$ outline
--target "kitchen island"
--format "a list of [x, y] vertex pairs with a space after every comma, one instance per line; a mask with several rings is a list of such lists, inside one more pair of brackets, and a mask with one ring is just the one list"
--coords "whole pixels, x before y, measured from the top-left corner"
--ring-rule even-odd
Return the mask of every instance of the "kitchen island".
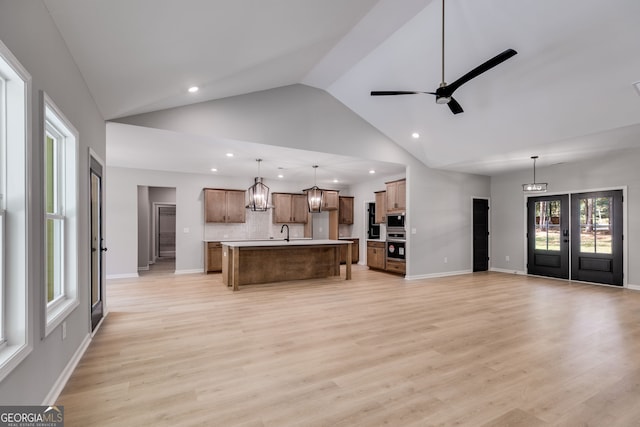
[[222, 242], [222, 269], [223, 283], [234, 290], [238, 290], [239, 285], [268, 283], [281, 281], [320, 278], [340, 275], [340, 247], [347, 244], [346, 280], [351, 280], [351, 241], [341, 240], [312, 240], [305, 239], [288, 241], [282, 240]]

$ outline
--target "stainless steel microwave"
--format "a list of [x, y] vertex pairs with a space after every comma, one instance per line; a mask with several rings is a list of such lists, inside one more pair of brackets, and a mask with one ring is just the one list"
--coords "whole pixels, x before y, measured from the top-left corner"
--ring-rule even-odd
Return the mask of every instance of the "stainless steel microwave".
[[387, 214], [386, 217], [386, 221], [387, 228], [405, 228], [405, 215], [403, 214]]

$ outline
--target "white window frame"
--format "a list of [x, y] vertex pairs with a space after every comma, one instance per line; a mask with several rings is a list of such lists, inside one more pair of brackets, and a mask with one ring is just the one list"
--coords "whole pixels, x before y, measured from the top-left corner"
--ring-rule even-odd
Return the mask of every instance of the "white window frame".
[[0, 40], [0, 77], [2, 87], [0, 95], [0, 160], [0, 191], [2, 195], [0, 202], [0, 220], [2, 224], [0, 242], [1, 264], [0, 281], [0, 380], [1, 382], [17, 365], [29, 355], [33, 348], [33, 329], [30, 324], [30, 285], [32, 278], [28, 264], [29, 238], [28, 220], [31, 206], [29, 196], [31, 165], [31, 156], [26, 155], [31, 152], [31, 77], [7, 47]]
[[[42, 279], [44, 314], [45, 324], [43, 329], [45, 337], [61, 324], [79, 304], [78, 251], [79, 164], [78, 132], [52, 100], [46, 93], [41, 92], [42, 124], [42, 150], [44, 158], [46, 139], [48, 135], [53, 135], [59, 147], [55, 150], [56, 176], [56, 211], [52, 214], [44, 212], [44, 254]], [[47, 256], [47, 242], [46, 223], [49, 218], [61, 222], [61, 240], [58, 245], [62, 252], [57, 254], [60, 263], [59, 267], [61, 272], [60, 295], [48, 303], [48, 298], [46, 274]], [[46, 174], [43, 174], [43, 202], [46, 202]]]

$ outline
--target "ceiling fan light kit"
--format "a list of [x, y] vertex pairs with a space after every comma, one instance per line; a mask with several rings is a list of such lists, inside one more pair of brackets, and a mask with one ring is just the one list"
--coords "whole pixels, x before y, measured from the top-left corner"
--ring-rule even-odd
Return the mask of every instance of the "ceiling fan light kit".
[[449, 85], [445, 81], [445, 56], [444, 7], [445, 0], [442, 0], [442, 77], [440, 85], [435, 92], [417, 91], [371, 91], [370, 96], [387, 96], [417, 94], [427, 94], [436, 95], [436, 104], [447, 104], [453, 114], [460, 114], [464, 111], [460, 104], [453, 98], [453, 94], [461, 85], [491, 69], [518, 53], [513, 49], [507, 49], [499, 54], [470, 71]]

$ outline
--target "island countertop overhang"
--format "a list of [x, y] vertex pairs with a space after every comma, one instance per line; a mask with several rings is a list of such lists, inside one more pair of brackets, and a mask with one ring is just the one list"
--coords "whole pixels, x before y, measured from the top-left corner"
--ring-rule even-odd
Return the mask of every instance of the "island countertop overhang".
[[352, 243], [348, 240], [313, 239], [293, 239], [289, 241], [283, 240], [267, 240], [245, 241], [222, 241], [221, 244], [226, 246], [242, 248], [243, 247], [274, 247], [305, 246], [330, 245], [343, 245]]

